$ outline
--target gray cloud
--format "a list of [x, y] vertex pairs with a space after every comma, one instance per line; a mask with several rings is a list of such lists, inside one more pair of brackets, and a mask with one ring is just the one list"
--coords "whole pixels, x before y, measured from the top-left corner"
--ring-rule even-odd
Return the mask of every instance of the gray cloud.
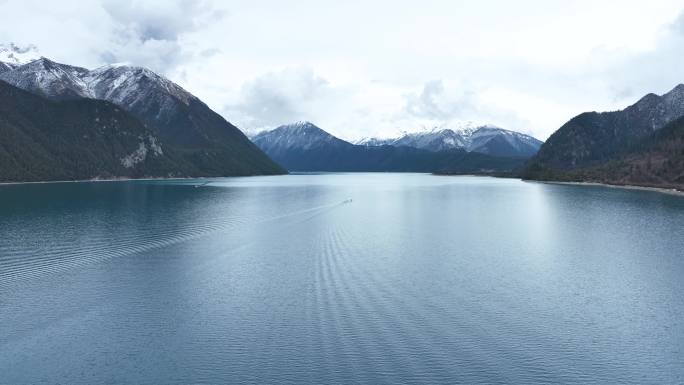
[[600, 70], [590, 75], [595, 78], [607, 82], [607, 86], [613, 93], [614, 99], [624, 104], [631, 104], [638, 98], [649, 92], [662, 93], [668, 91], [678, 84], [684, 82], [684, 31], [684, 13], [681, 13], [675, 21], [664, 29], [655, 46], [648, 50], [636, 53], [621, 51], [602, 51], [597, 54], [600, 61]]
[[421, 91], [404, 95], [405, 105], [393, 118], [395, 125], [413, 130], [421, 127], [426, 128], [438, 127], [455, 128], [472, 122], [480, 124], [488, 123], [508, 126], [513, 125], [519, 130], [526, 131], [529, 123], [513, 111], [495, 106], [489, 105], [480, 98], [478, 90], [465, 86], [447, 88], [442, 80], [433, 80], [425, 83]]
[[242, 127], [248, 130], [256, 130], [273, 127], [298, 120], [313, 120], [311, 110], [312, 104], [323, 99], [328, 99], [334, 92], [326, 80], [315, 75], [312, 69], [306, 68], [291, 68], [276, 72], [270, 72], [245, 83], [242, 87], [240, 93], [240, 103], [225, 107], [226, 112]]
[[473, 91], [467, 90], [451, 99], [445, 92], [445, 88], [442, 80], [433, 80], [425, 83], [422, 90], [419, 94], [409, 94], [405, 95], [406, 102], [403, 111], [406, 115], [414, 117], [446, 121], [461, 118], [464, 112], [475, 109], [474, 102], [476, 95]]
[[223, 12], [215, 9], [207, 2], [185, 0], [171, 1], [165, 1], [157, 4], [150, 2], [111, 0], [103, 0], [102, 6], [113, 22], [113, 28], [109, 43], [106, 48], [99, 54], [104, 62], [115, 62], [124, 61], [146, 66], [161, 72], [166, 72], [180, 63], [188, 60], [188, 46], [181, 41], [184, 34], [198, 31], [202, 27], [221, 20]]
[[130, 0], [103, 0], [102, 5], [106, 12], [116, 21], [120, 28], [125, 29], [142, 41], [153, 40], [162, 40], [173, 41], [177, 40], [180, 34], [196, 30], [205, 24], [220, 21], [225, 12], [213, 8], [208, 2], [187, 0], [165, 1], [156, 3], [152, 1], [143, 2]]
[[13, 43], [9, 43], [8, 48], [13, 52], [20, 54], [28, 53], [28, 52], [37, 50], [36, 46], [32, 44], [29, 44], [25, 46], [19, 46]]
[[39, 54], [37, 47], [33, 44], [29, 44], [24, 46], [18, 45], [12, 42], [6, 44], [0, 43], [0, 60], [11, 63], [17, 64], [21, 64], [28, 61], [38, 58]]

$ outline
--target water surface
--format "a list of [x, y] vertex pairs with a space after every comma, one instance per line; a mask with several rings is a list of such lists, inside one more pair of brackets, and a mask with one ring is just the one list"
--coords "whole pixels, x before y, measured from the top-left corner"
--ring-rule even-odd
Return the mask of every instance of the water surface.
[[593, 187], [550, 185], [503, 179], [402, 174], [327, 174], [215, 179], [202, 187], [203, 181], [153, 181], [0, 185], [0, 384], [179, 383], [442, 384], [465, 383], [683, 383], [684, 374], [684, 198], [657, 193]]

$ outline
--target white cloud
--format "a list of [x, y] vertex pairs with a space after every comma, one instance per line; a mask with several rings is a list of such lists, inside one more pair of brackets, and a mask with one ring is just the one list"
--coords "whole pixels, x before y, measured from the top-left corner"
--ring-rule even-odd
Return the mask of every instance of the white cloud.
[[289, 68], [282, 71], [268, 73], [246, 82], [242, 86], [237, 104], [225, 106], [224, 110], [231, 119], [242, 127], [256, 129], [271, 128], [287, 122], [302, 120], [315, 120], [321, 108], [325, 108], [324, 101], [333, 102], [335, 91], [326, 80], [315, 75], [312, 69], [306, 68]]
[[684, 8], [679, 0], [653, 0], [647, 5], [638, 0], [572, 1], [521, 0], [516, 2], [485, 0], [477, 2], [437, 0], [410, 1], [406, 0], [350, 1], [303, 0], [294, 3], [271, 0], [240, 1], [138, 0], [62, 1], [58, 4], [36, 0], [0, 0], [0, 42], [37, 45], [46, 57], [91, 68], [112, 61], [126, 61], [158, 70], [191, 91], [243, 129], [259, 129], [301, 119], [311, 120], [343, 138], [390, 134], [432, 125], [448, 125], [466, 121], [495, 124], [545, 138], [568, 119], [584, 110], [610, 110], [624, 107], [648, 92], [664, 92], [684, 80], [680, 55], [684, 46], [684, 18], [677, 18]]
[[607, 82], [607, 86], [613, 93], [616, 100], [622, 101], [626, 99], [633, 100], [649, 92], [664, 93], [680, 83], [684, 83], [684, 36], [684, 12], [673, 23], [663, 28], [658, 40], [647, 50], [637, 53], [624, 52], [623, 50], [603, 52], [599, 53], [603, 61], [601, 70], [597, 73]]

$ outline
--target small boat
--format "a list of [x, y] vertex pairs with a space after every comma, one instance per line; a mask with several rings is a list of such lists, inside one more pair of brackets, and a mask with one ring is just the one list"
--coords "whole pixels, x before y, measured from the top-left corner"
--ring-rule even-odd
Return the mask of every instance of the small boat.
[[194, 187], [197, 188], [205, 186], [211, 182], [208, 181], [200, 184], [195, 184]]

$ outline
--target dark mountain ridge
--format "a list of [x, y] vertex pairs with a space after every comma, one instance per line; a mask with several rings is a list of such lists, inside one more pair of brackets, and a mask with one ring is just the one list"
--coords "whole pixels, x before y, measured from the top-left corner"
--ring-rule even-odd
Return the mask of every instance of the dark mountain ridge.
[[0, 79], [20, 88], [55, 101], [79, 99], [99, 99], [109, 101], [130, 113], [156, 133], [160, 140], [173, 149], [188, 167], [184, 168], [189, 176], [222, 176], [284, 173], [283, 169], [273, 162], [238, 129], [212, 110], [200, 100], [171, 81], [145, 68], [122, 65], [109, 65], [91, 71], [83, 68], [58, 63], [42, 58], [0, 73]]
[[684, 85], [679, 85], [662, 96], [648, 94], [632, 105], [623, 110], [611, 112], [585, 112], [573, 118], [552, 134], [532, 160], [531, 165], [537, 169], [566, 170], [596, 165], [611, 159], [627, 150], [668, 123], [684, 115]]
[[593, 182], [620, 185], [632, 185], [676, 189], [684, 191], [684, 117], [670, 123], [624, 151], [617, 157], [601, 164], [562, 172], [547, 172], [538, 179], [564, 181]]
[[0, 161], [0, 181], [6, 182], [27, 181], [69, 180], [127, 177], [131, 178], [184, 176], [188, 171], [187, 166], [175, 155], [173, 150], [167, 148], [154, 132], [121, 108], [106, 101], [86, 99], [51, 101], [0, 81]]
[[629, 184], [681, 188], [681, 174], [684, 170], [681, 160], [681, 153], [684, 149], [681, 141], [682, 119], [684, 115], [684, 85], [680, 85], [662, 96], [648, 94], [632, 105], [623, 110], [603, 113], [591, 112], [580, 114], [564, 125], [549, 138], [536, 156], [531, 159], [521, 174], [525, 179], [568, 181], [586, 181], [619, 184]]

